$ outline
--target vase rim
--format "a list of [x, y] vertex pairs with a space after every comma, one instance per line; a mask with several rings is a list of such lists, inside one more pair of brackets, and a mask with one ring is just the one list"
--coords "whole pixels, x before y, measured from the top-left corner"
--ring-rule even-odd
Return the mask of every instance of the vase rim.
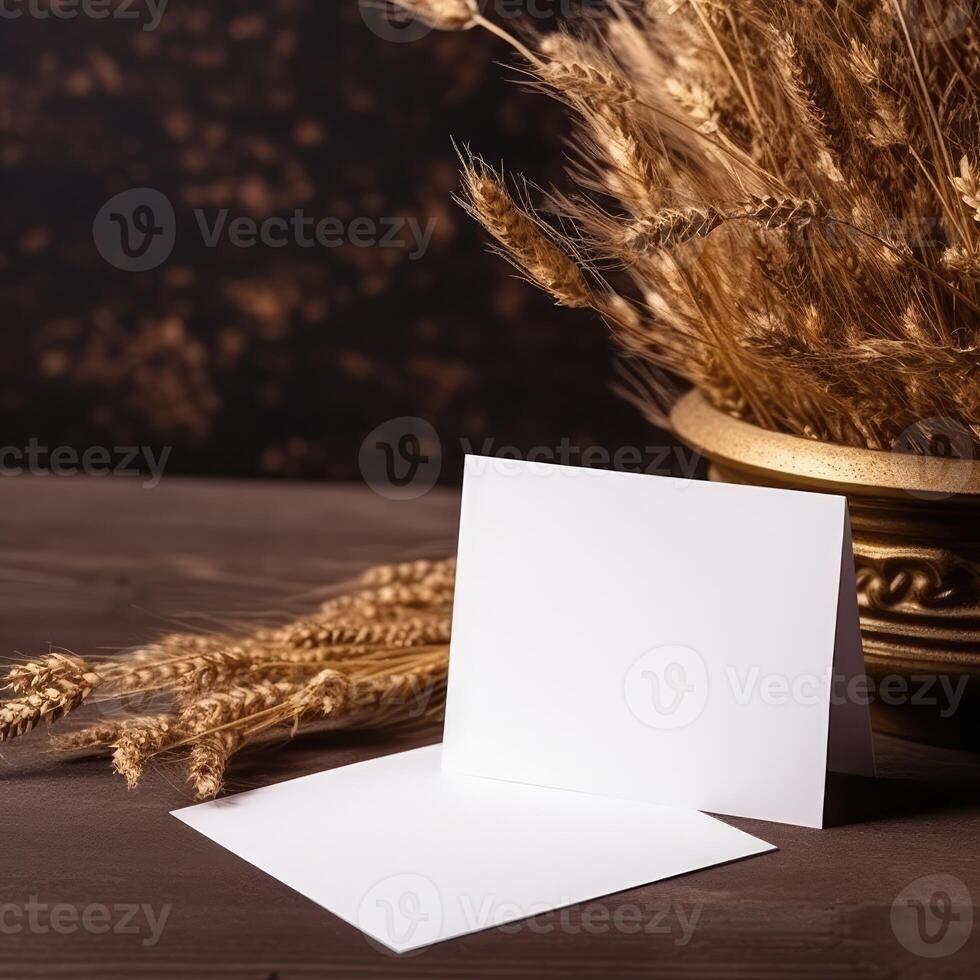
[[751, 470], [762, 476], [775, 474], [818, 489], [873, 495], [897, 496], [910, 493], [948, 497], [980, 497], [980, 467], [976, 460], [951, 459], [894, 451], [874, 450], [819, 441], [764, 429], [733, 417], [715, 408], [696, 390], [691, 390], [677, 402], [670, 414], [671, 427], [678, 438], [701, 452], [714, 462]]

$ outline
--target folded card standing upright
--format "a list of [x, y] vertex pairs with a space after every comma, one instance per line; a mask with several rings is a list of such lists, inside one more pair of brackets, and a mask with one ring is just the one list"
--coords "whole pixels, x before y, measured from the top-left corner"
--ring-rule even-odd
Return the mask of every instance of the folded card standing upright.
[[456, 772], [815, 827], [822, 826], [827, 768], [855, 773], [874, 772], [861, 654], [847, 500], [831, 495], [702, 482], [470, 456], [465, 462], [443, 767]]

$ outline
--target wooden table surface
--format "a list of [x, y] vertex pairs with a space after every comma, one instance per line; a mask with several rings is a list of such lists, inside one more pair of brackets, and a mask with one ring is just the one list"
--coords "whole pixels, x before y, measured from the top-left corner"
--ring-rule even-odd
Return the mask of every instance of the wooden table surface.
[[[779, 846], [778, 852], [596, 900], [527, 923], [465, 937], [404, 958], [384, 954], [351, 927], [179, 823], [167, 811], [191, 801], [179, 772], [163, 770], [131, 793], [103, 759], [66, 762], [47, 754], [44, 732], [2, 747], [0, 774], [5, 819], [0, 838], [0, 977], [316, 977], [702, 977], [976, 977], [980, 971], [980, 932], [963, 919], [948, 926], [962, 948], [946, 953], [951, 941], [917, 948], [946, 954], [928, 958], [908, 950], [891, 925], [892, 902], [920, 876], [947, 875], [980, 897], [980, 766], [976, 757], [878, 737], [879, 778], [847, 785], [848, 820], [824, 832], [733, 818], [730, 822]], [[316, 589], [376, 562], [453, 553], [459, 494], [441, 489], [412, 502], [389, 502], [363, 487], [202, 482], [169, 478], [151, 490], [136, 481], [21, 477], [0, 480], [0, 650], [6, 655], [44, 651], [49, 643], [84, 653], [136, 644], [181, 623], [205, 624], [209, 617], [255, 617], [310, 601]], [[257, 786], [437, 740], [336, 734], [305, 737], [276, 751], [254, 751], [235, 763], [233, 786]], [[149, 908], [121, 924], [121, 906]], [[112, 929], [93, 912], [106, 905]], [[151, 923], [164, 924], [154, 944]]]

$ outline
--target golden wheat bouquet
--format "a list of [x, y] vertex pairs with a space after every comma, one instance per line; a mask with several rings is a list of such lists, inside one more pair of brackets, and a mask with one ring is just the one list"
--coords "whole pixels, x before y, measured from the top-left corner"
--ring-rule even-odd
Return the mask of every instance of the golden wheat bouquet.
[[937, 419], [963, 428], [980, 445], [980, 238], [980, 37], [974, 0], [841, 0], [832, 4], [793, 0], [611, 0], [605, 18], [589, 18], [580, 29], [516, 39], [488, 21], [476, 0], [396, 0], [412, 14], [443, 30], [487, 25], [513, 42], [525, 80], [565, 102], [576, 121], [569, 171], [573, 189], [534, 194], [525, 181], [512, 191], [501, 172], [465, 152], [463, 201], [526, 276], [566, 306], [594, 308], [606, 320], [644, 390], [642, 404], [652, 419], [663, 421], [678, 379], [694, 384], [717, 408], [766, 428], [861, 447], [889, 448], [906, 427]]

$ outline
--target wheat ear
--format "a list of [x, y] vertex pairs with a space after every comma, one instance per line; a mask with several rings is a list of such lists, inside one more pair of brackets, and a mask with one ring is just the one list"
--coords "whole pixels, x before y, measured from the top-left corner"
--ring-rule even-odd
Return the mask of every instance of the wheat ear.
[[471, 158], [464, 166], [464, 196], [460, 201], [503, 247], [507, 255], [536, 283], [553, 297], [558, 305], [580, 308], [592, 307], [592, 296], [579, 267], [546, 236], [537, 222], [514, 201], [500, 177], [478, 159]]
[[60, 752], [70, 752], [84, 750], [103, 750], [114, 748], [123, 733], [145, 726], [159, 724], [171, 718], [168, 713], [151, 716], [136, 716], [120, 719], [102, 721], [81, 729], [52, 737], [51, 742], [53, 749]]
[[50, 687], [58, 678], [74, 675], [83, 664], [80, 659], [59, 653], [51, 653], [35, 660], [12, 665], [5, 677], [6, 687], [18, 694], [24, 694]]
[[122, 732], [118, 738], [112, 760], [114, 769], [125, 778], [129, 789], [134, 789], [142, 776], [149, 761], [153, 756], [180, 740], [182, 734], [175, 725], [172, 716], [165, 716], [161, 718], [148, 719], [137, 727]]
[[202, 735], [191, 747], [188, 765], [188, 780], [194, 788], [196, 798], [202, 800], [212, 799], [220, 794], [224, 786], [224, 774], [230, 760], [235, 753], [245, 742], [245, 734], [237, 731], [225, 731]]
[[813, 200], [771, 196], [751, 198], [746, 206], [728, 211], [722, 211], [712, 206], [674, 208], [664, 209], [650, 216], [631, 223], [625, 228], [622, 237], [622, 247], [626, 253], [644, 255], [679, 245], [696, 238], [705, 237], [725, 222], [737, 220], [747, 220], [758, 223], [768, 230], [805, 227], [815, 220], [828, 217]]
[[20, 698], [9, 701], [0, 706], [0, 742], [25, 734], [33, 729], [42, 721], [51, 722], [68, 715], [86, 700], [102, 679], [79, 662], [53, 679], [49, 686], [34, 690]]

